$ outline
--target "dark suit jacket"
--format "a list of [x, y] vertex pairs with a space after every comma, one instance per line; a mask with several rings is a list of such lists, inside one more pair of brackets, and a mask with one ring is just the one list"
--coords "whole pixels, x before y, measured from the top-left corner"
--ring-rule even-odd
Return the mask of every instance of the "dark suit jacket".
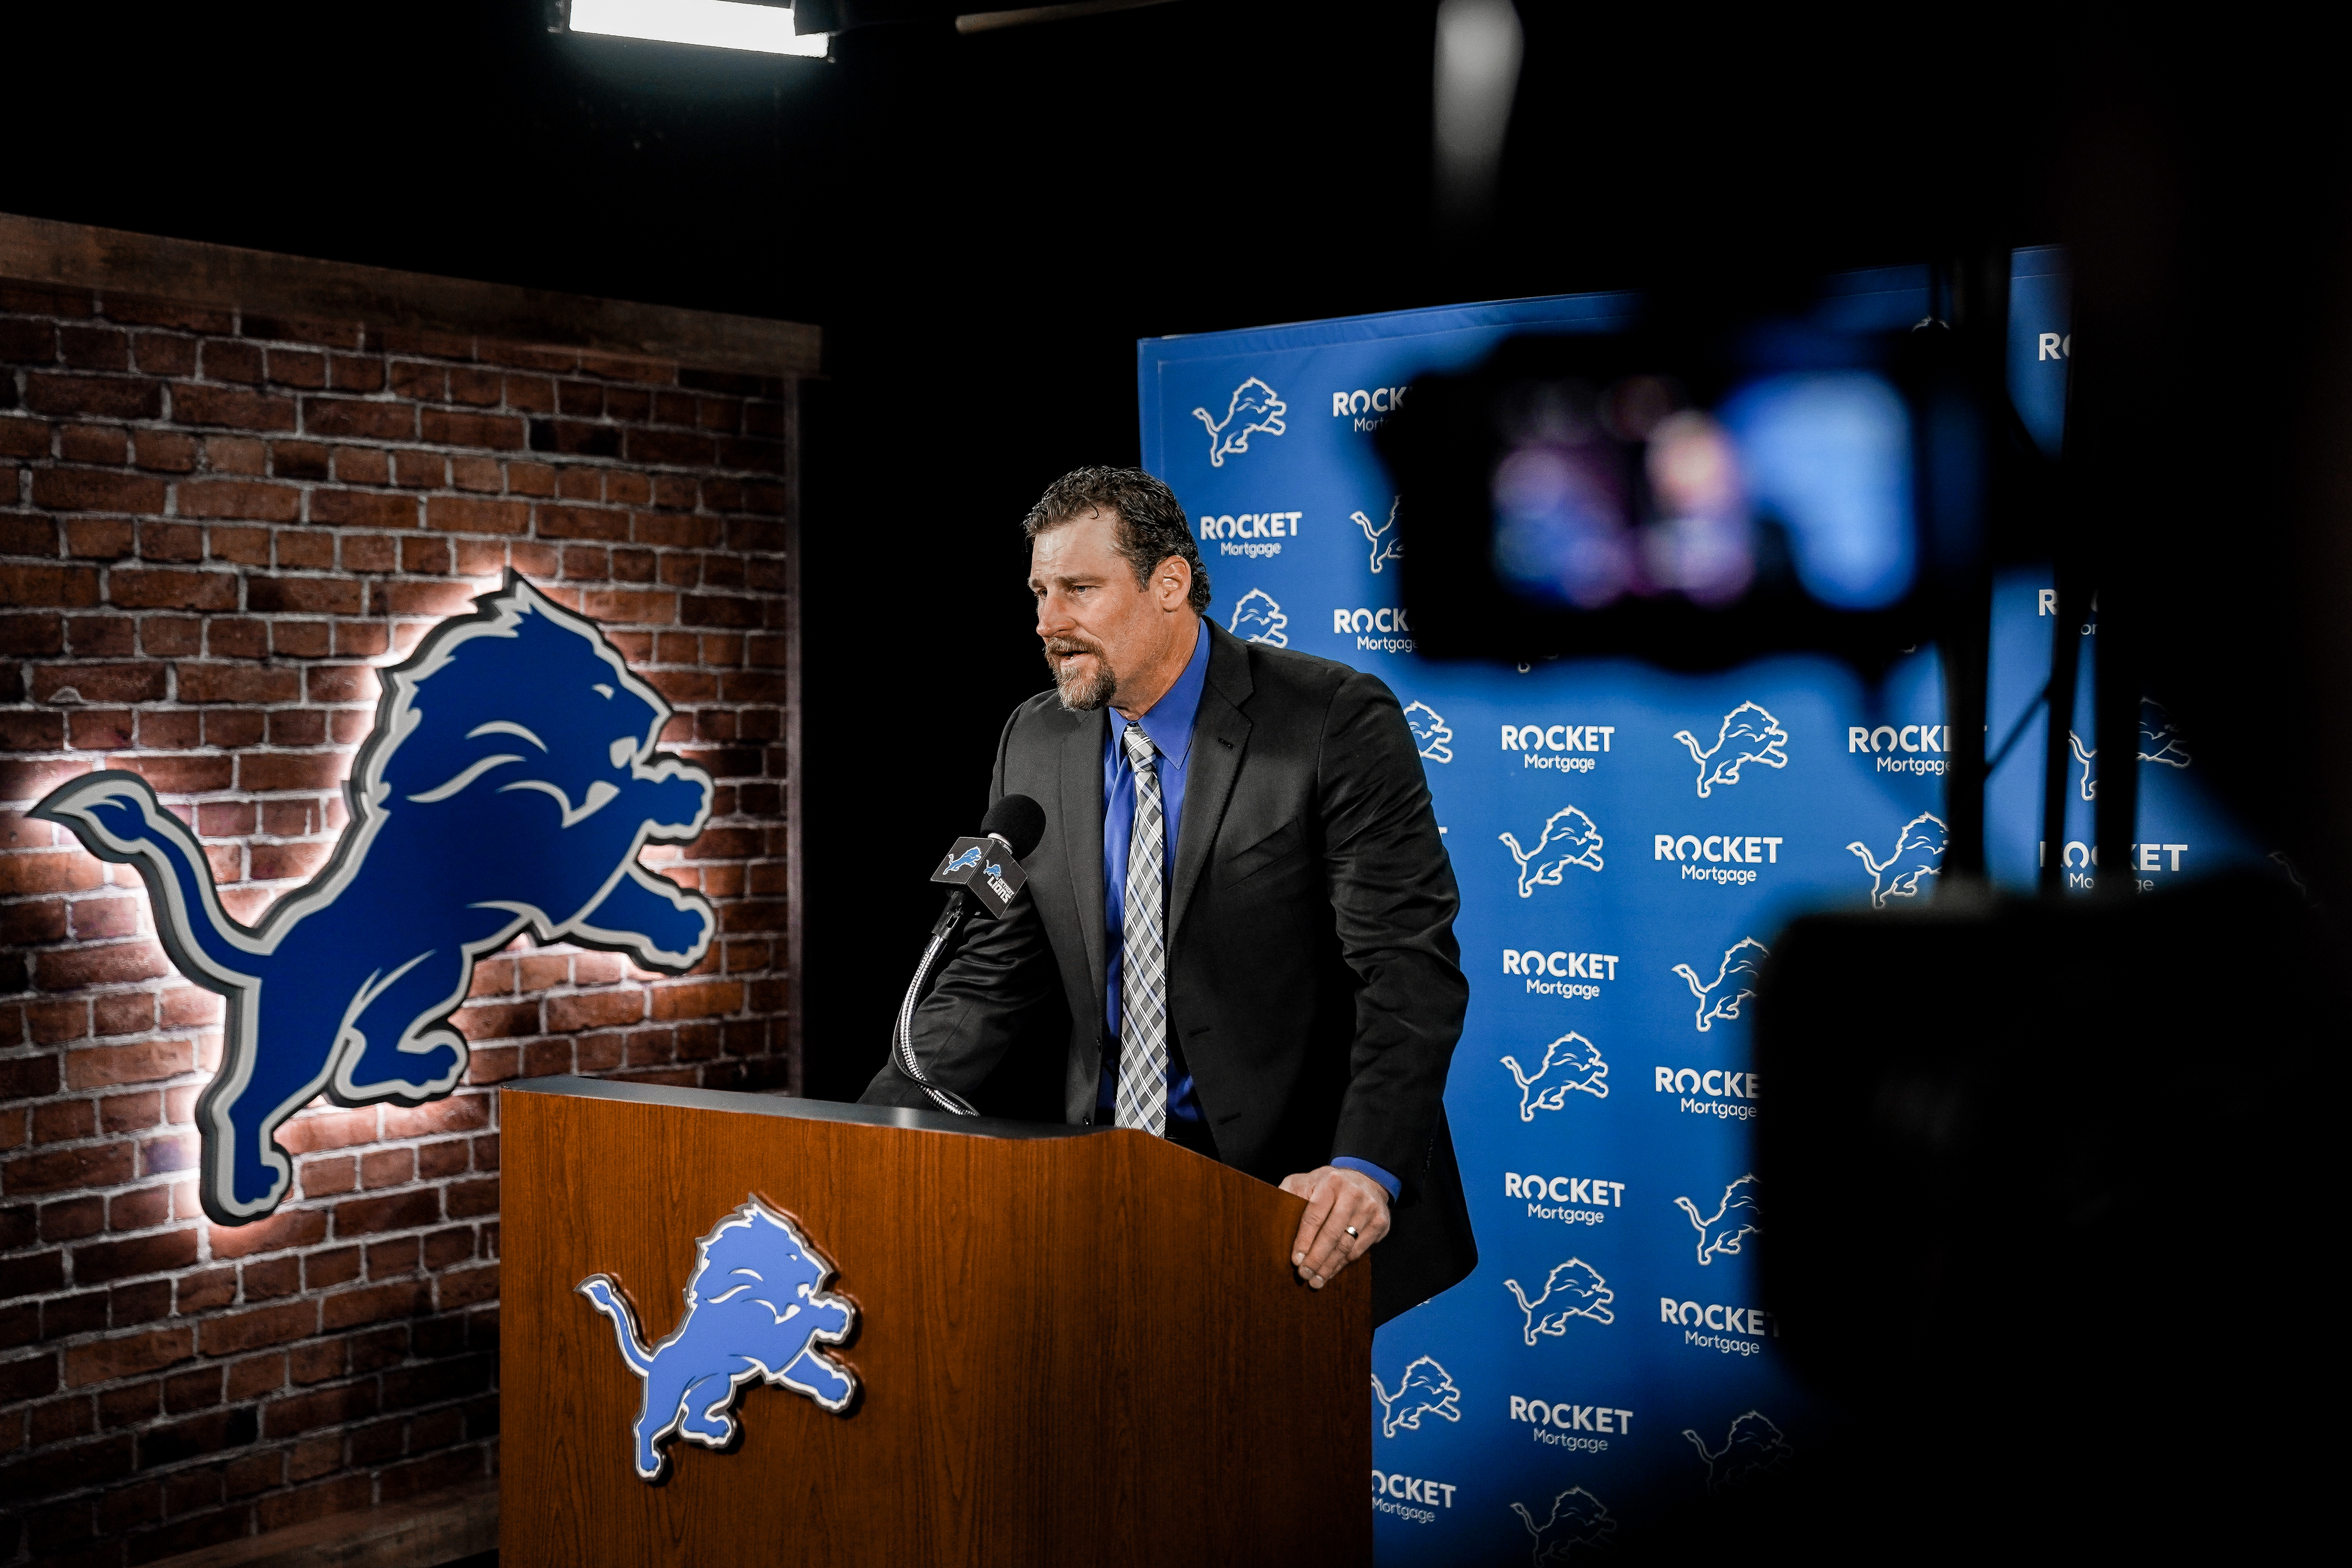
[[[1441, 1099], [1468, 996], [1452, 927], [1459, 899], [1414, 744], [1395, 698], [1380, 679], [1317, 657], [1242, 642], [1211, 622], [1208, 671], [1195, 722], [1167, 923], [1169, 1034], [1190, 1067], [1219, 1159], [1271, 1183], [1349, 1154], [1401, 1179], [1391, 1236], [1371, 1253], [1375, 1321], [1385, 1321], [1467, 1276], [1476, 1254]], [[1000, 921], [978, 920], [914, 1019], [913, 1041], [927, 1071], [941, 1085], [971, 1095], [1012, 1051], [1061, 1050], [1066, 1120], [1081, 1125], [1095, 1120], [1106, 1039], [1102, 770], [1108, 715], [1067, 712], [1049, 690], [1016, 708], [1000, 742], [991, 798], [1027, 794], [1045, 809], [1048, 827], [1026, 865], [1028, 895]], [[868, 1086], [865, 1101], [932, 1109], [932, 1101], [892, 1062]]]

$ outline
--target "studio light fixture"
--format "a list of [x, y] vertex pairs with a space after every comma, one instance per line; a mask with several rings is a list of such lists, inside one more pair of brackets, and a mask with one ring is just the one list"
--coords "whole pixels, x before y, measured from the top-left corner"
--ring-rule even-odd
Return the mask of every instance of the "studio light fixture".
[[958, 32], [966, 35], [1079, 18], [1168, 4], [1171, 0], [1076, 0], [1072, 3], [979, 11], [956, 15], [955, 25]]
[[793, 11], [787, 6], [739, 3], [734, 0], [567, 0], [561, 12], [569, 32], [643, 39], [781, 55], [824, 58], [830, 37], [824, 33], [795, 34]]
[[1437, 7], [1433, 125], [1436, 192], [1440, 214], [1452, 223], [1478, 222], [1491, 210], [1521, 64], [1524, 33], [1512, 0], [1445, 0]]
[[[972, 0], [547, 0], [550, 31], [599, 35], [815, 58], [828, 57], [831, 41], [844, 32], [890, 26], [953, 26], [957, 33], [968, 35], [1074, 20], [1167, 5], [1172, 0], [1067, 0], [1064, 3], [962, 11]], [[795, 32], [801, 22], [811, 30]]]

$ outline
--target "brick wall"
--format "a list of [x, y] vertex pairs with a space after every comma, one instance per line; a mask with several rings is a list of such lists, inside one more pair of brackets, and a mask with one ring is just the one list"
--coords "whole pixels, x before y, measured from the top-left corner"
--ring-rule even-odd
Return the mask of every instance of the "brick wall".
[[[0, 282], [0, 1563], [135, 1563], [494, 1473], [499, 1142], [493, 1085], [516, 1076], [572, 1071], [737, 1089], [789, 1085], [784, 830], [791, 382], [490, 340]], [[696, 844], [645, 856], [716, 902], [721, 933], [696, 974], [660, 979], [609, 953], [519, 945], [482, 963], [458, 1023], [473, 1044], [470, 1078], [451, 1098], [416, 1109], [314, 1107], [286, 1126], [298, 1185], [273, 1218], [236, 1229], [206, 1223], [195, 1200], [192, 1104], [219, 1058], [220, 1002], [170, 970], [135, 872], [102, 864], [24, 809], [65, 777], [101, 766], [137, 771], [201, 837], [230, 912], [247, 921], [322, 866], [347, 816], [339, 787], [374, 714], [375, 671], [512, 568], [593, 618], [678, 711], [667, 738], [719, 781], [709, 826]]]

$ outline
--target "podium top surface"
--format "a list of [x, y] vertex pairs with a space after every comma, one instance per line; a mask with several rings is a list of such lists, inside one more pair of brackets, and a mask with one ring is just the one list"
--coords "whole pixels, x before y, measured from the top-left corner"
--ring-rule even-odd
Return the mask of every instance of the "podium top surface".
[[568, 1074], [514, 1080], [500, 1087], [503, 1094], [541, 1094], [740, 1114], [859, 1124], [1010, 1140], [1033, 1140], [1094, 1136], [1109, 1129], [983, 1117], [964, 1117], [950, 1113], [813, 1100], [777, 1095], [604, 1079]]

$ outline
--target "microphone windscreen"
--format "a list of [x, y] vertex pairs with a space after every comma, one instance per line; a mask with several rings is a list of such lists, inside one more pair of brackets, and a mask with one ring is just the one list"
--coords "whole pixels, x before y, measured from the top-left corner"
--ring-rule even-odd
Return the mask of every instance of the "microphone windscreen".
[[1007, 795], [993, 803], [982, 824], [982, 834], [1002, 837], [1010, 847], [1015, 859], [1025, 858], [1042, 839], [1046, 822], [1045, 811], [1033, 798], [1021, 795]]

